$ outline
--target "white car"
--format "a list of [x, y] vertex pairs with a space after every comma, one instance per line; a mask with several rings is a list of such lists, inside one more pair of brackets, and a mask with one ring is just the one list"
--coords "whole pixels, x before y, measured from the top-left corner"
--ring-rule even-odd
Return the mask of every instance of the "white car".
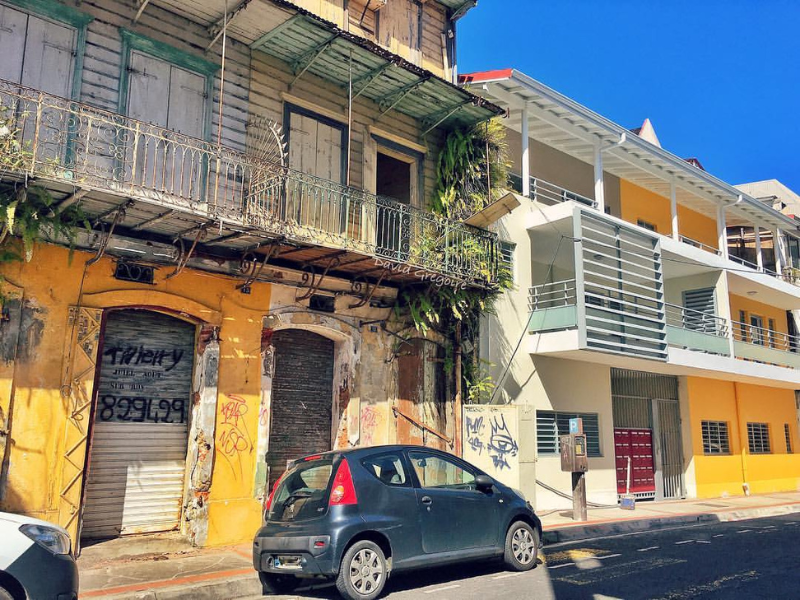
[[78, 573], [68, 533], [62, 528], [44, 521], [15, 514], [0, 512], [0, 600], [78, 600]]

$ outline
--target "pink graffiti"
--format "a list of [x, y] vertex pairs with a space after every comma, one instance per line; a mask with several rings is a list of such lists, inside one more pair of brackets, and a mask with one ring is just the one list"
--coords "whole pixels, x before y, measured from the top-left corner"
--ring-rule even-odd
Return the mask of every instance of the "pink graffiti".
[[252, 448], [252, 443], [243, 417], [248, 412], [248, 408], [243, 398], [235, 395], [228, 395], [229, 401], [223, 405], [220, 412], [223, 418], [221, 425], [217, 446], [222, 453], [230, 457], [235, 456], [242, 452]]

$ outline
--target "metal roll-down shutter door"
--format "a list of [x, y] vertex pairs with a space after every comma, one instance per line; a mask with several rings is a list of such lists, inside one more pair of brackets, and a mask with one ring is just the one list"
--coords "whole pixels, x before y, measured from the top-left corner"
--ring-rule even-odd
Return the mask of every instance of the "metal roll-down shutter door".
[[110, 313], [105, 324], [87, 484], [85, 498], [82, 538], [103, 538], [129, 534], [172, 530], [180, 525], [187, 447], [195, 332], [195, 326], [175, 318], [155, 312], [130, 310]]

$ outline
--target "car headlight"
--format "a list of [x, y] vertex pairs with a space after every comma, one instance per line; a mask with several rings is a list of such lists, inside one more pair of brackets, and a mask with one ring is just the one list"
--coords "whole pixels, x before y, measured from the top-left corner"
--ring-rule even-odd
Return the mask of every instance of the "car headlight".
[[60, 530], [50, 527], [34, 524], [27, 524], [20, 527], [20, 532], [44, 548], [57, 555], [66, 555], [70, 553], [71, 549], [71, 542], [69, 536]]

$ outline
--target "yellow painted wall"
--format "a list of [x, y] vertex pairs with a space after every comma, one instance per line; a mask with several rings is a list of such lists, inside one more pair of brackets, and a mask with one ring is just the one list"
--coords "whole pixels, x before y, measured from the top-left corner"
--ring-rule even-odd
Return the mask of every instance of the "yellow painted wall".
[[[749, 484], [751, 493], [767, 493], [781, 491], [797, 491], [800, 487], [800, 459], [796, 409], [793, 391], [689, 376], [687, 380], [688, 388], [691, 435], [698, 497], [705, 498], [744, 494], [743, 485], [745, 481]], [[704, 455], [701, 424], [703, 420], [723, 421], [728, 423], [731, 455]], [[747, 446], [747, 422], [769, 423], [772, 454], [751, 455]], [[790, 424], [794, 454], [787, 454], [784, 435], [784, 424]]]
[[745, 322], [749, 324], [749, 319], [752, 314], [763, 318], [764, 329], [769, 327], [769, 319], [773, 319], [775, 323], [775, 331], [784, 333], [788, 333], [788, 324], [786, 312], [782, 309], [759, 302], [750, 298], [731, 294], [730, 296], [731, 314], [733, 321], [740, 321], [740, 311], [746, 311], [746, 318]]
[[[216, 437], [216, 454], [210, 494], [208, 546], [248, 540], [260, 524], [260, 503], [254, 498], [255, 448], [259, 416], [261, 319], [270, 305], [271, 285], [254, 283], [251, 295], [243, 295], [235, 290], [236, 280], [187, 270], [173, 279], [164, 280], [171, 268], [158, 269], [154, 286], [119, 281], [113, 278], [113, 262], [107, 258], [87, 268], [83, 289], [82, 306], [103, 308], [131, 305], [168, 308], [220, 326], [220, 353]], [[36, 249], [32, 263], [6, 265], [2, 273], [8, 283], [24, 289], [24, 298], [38, 324], [28, 337], [14, 367], [14, 399], [9, 474], [2, 509], [24, 513], [51, 521], [58, 521], [59, 492], [61, 488], [66, 416], [60, 391], [65, 339], [69, 333], [68, 310], [78, 302], [85, 260], [92, 256], [78, 251], [69, 265], [67, 249], [41, 244]], [[227, 454], [219, 450], [225, 429], [221, 412], [232, 395], [245, 401], [246, 409], [241, 410], [240, 428], [251, 438], [246, 448]], [[10, 384], [6, 379], [0, 381], [0, 390]], [[8, 377], [7, 369], [0, 372], [0, 377]]]
[[[671, 219], [670, 200], [667, 198], [635, 185], [625, 180], [620, 180], [620, 202], [621, 218], [626, 221], [635, 224], [641, 219], [655, 226], [658, 233], [665, 235], [671, 235]], [[715, 220], [702, 215], [679, 204], [678, 211], [679, 231], [682, 235], [712, 247], [716, 248], [718, 244], [716, 225]]]

